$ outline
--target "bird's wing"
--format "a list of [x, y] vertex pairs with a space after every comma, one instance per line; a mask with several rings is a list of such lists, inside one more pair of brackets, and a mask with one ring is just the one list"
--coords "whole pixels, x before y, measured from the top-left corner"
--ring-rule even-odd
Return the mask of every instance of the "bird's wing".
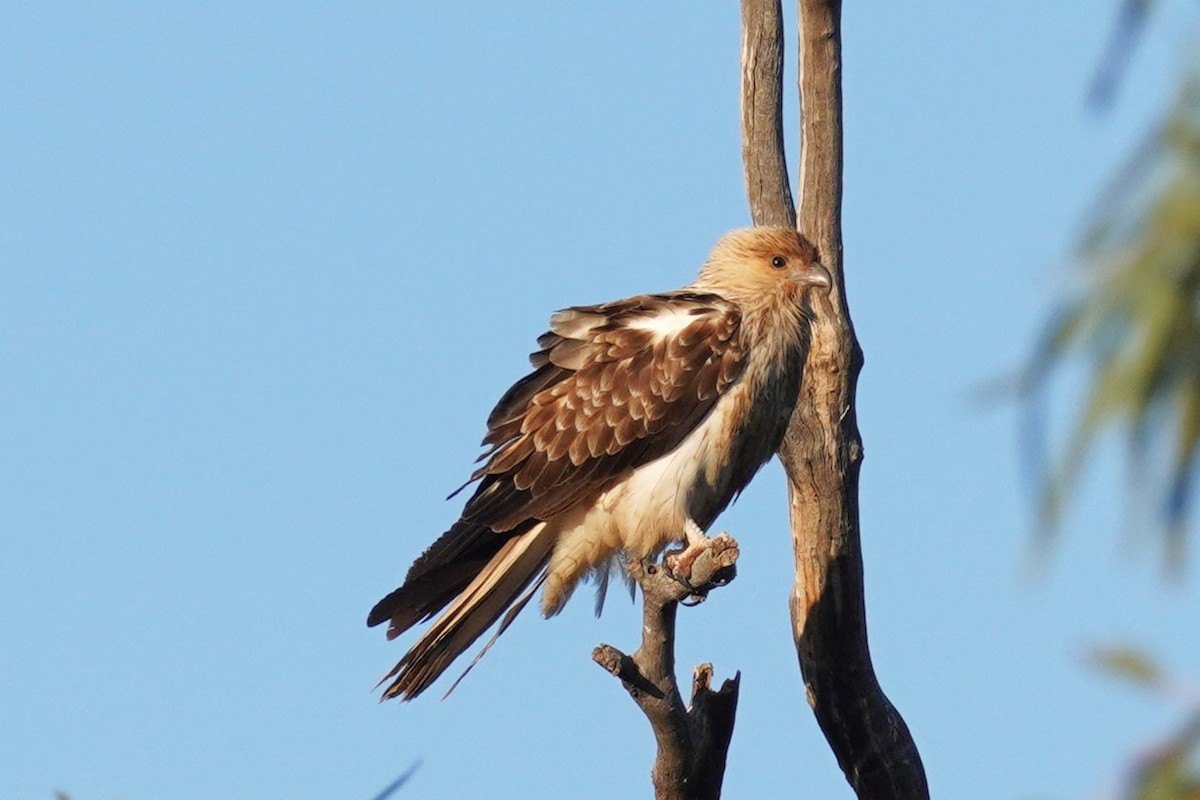
[[640, 296], [603, 305], [565, 309], [552, 317], [550, 331], [539, 338], [540, 349], [530, 357], [535, 370], [506, 392], [489, 417], [482, 465], [471, 478], [480, 483], [463, 510], [462, 520], [502, 533], [535, 519], [544, 520], [608, 488], [627, 471], [672, 451], [705, 417], [720, 396], [741, 374], [746, 356], [739, 333], [741, 317], [738, 307], [717, 295], [682, 291], [665, 294]]

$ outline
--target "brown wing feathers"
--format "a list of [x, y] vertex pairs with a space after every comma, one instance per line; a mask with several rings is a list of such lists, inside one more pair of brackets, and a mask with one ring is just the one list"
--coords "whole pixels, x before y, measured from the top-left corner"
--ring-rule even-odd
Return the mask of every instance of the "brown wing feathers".
[[[493, 448], [473, 477], [482, 483], [463, 511], [463, 517], [502, 531], [531, 517], [545, 519], [601, 491], [629, 469], [667, 453], [677, 445], [708, 412], [718, 396], [739, 374], [743, 356], [736, 338], [740, 317], [735, 308], [714, 295], [650, 295], [601, 306], [570, 309], [556, 314], [531, 361], [542, 366], [507, 393], [492, 413], [485, 443]], [[695, 317], [672, 336], [661, 336], [650, 323], [658, 315], [681, 312]]]
[[[387, 677], [395, 679], [384, 696], [418, 694], [510, 606], [543, 570], [553, 545], [539, 522], [595, 497], [632, 469], [669, 452], [705, 417], [722, 391], [739, 376], [743, 361], [738, 332], [741, 317], [736, 308], [715, 295], [681, 292], [637, 297], [600, 306], [571, 308], [555, 314], [530, 361], [536, 369], [507, 390], [489, 416], [482, 464], [470, 478], [478, 483], [459, 520], [415, 562], [402, 586], [375, 606], [367, 622], [372, 625], [391, 619], [389, 638], [450, 606]], [[689, 317], [662, 322], [669, 314]]]

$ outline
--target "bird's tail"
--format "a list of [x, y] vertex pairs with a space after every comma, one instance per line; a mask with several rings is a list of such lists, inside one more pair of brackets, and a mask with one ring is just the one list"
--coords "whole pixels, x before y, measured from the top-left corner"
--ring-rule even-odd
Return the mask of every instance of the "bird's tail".
[[451, 600], [445, 610], [379, 684], [391, 681], [383, 693], [383, 700], [397, 696], [409, 700], [421, 693], [446, 670], [448, 666], [507, 611], [504, 621], [493, 638], [484, 649], [481, 656], [523, 608], [537, 587], [554, 543], [554, 537], [544, 522], [539, 522], [522, 534], [509, 537], [463, 589]]

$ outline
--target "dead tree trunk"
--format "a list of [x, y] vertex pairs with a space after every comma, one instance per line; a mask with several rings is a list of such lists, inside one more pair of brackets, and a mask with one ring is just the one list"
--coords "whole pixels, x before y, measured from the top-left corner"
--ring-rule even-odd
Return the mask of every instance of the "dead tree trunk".
[[[788, 475], [796, 574], [791, 606], [794, 636], [808, 701], [849, 783], [863, 800], [923, 800], [929, 796], [921, 760], [905, 723], [878, 685], [868, 650], [858, 512], [858, 477], [863, 452], [855, 415], [855, 386], [863, 360], [845, 301], [840, 220], [842, 159], [840, 0], [799, 0], [802, 143], [799, 227], [815, 245], [835, 284], [816, 316], [801, 394], [779, 454]], [[688, 592], [651, 567], [633, 572], [644, 593], [643, 643], [631, 657], [606, 644], [596, 648], [592, 657], [620, 680], [651, 723], [659, 747], [652, 775], [657, 800], [716, 800], [720, 795], [737, 698], [737, 677], [712, 692], [710, 665], [701, 665], [694, 675], [692, 708], [685, 708], [674, 675], [675, 611]], [[742, 103], [743, 159], [752, 218], [757, 225], [797, 225], [786, 164], [782, 122], [783, 37], [781, 0], [743, 0]], [[703, 594], [731, 578], [737, 544], [718, 536], [699, 569]]]
[[[928, 798], [928, 788], [917, 748], [903, 720], [879, 687], [868, 650], [859, 526], [858, 480], [863, 451], [855, 414], [855, 387], [863, 360], [846, 305], [841, 240], [842, 127], [840, 0], [800, 0], [800, 69], [802, 134], [799, 229], [814, 243], [835, 284], [815, 320], [801, 394], [779, 454], [788, 475], [796, 576], [791, 602], [793, 631], [807, 698], [845, 776], [860, 798]], [[797, 220], [789, 196], [781, 124], [782, 29], [780, 0], [743, 0], [743, 151], [751, 210], [755, 224], [789, 224]]]

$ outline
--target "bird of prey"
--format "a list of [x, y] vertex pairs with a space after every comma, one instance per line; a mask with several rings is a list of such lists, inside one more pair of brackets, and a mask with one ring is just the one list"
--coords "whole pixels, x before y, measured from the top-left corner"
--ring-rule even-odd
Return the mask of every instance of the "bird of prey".
[[557, 614], [583, 577], [603, 577], [622, 558], [650, 559], [675, 542], [687, 544], [667, 565], [683, 579], [706, 541], [704, 532], [777, 449], [798, 396], [813, 314], [809, 293], [832, 285], [812, 245], [794, 229], [762, 227], [732, 231], [718, 241], [694, 282], [678, 290], [558, 311], [530, 358], [534, 370], [504, 393], [488, 418], [482, 463], [469, 480], [477, 483], [458, 520], [413, 563], [402, 586], [383, 598], [369, 613], [368, 626], [389, 622], [388, 639], [442, 612], [385, 678], [384, 697], [415, 698], [503, 614], [501, 633], [541, 585], [543, 615]]

